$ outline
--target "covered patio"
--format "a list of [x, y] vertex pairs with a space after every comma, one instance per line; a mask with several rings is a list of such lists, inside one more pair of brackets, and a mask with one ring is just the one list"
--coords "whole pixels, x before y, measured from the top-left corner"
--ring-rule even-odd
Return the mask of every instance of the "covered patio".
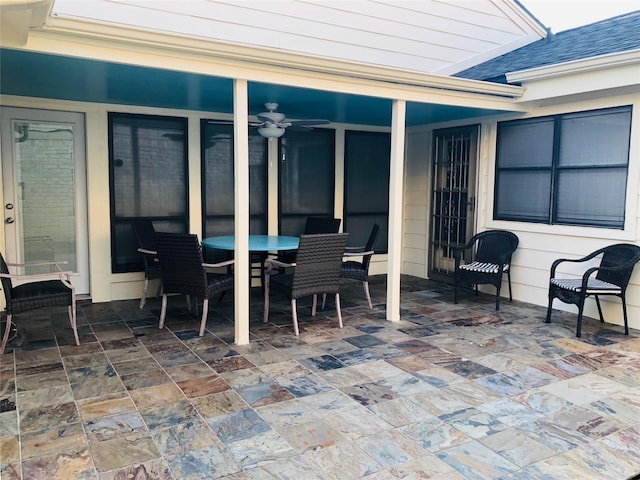
[[406, 478], [459, 479], [628, 478], [640, 472], [640, 331], [622, 336], [622, 328], [588, 319], [580, 339], [575, 338], [575, 314], [555, 311], [551, 324], [544, 324], [546, 308], [521, 302], [505, 302], [497, 313], [492, 295], [466, 293], [456, 306], [451, 285], [402, 275], [399, 322], [385, 320], [386, 275], [370, 279], [374, 310], [369, 310], [359, 282], [346, 283], [341, 291], [345, 327], [339, 330], [332, 305], [312, 319], [308, 302], [299, 304], [301, 336], [293, 336], [289, 304], [285, 298], [273, 297], [270, 324], [262, 324], [262, 300], [259, 287], [251, 290], [250, 344], [234, 345], [233, 294], [211, 305], [205, 337], [198, 337], [198, 317], [188, 312], [183, 298], [171, 296], [166, 328], [158, 331], [159, 299], [152, 299], [142, 311], [136, 299], [78, 306], [81, 346], [75, 346], [64, 308], [43, 310], [19, 317], [19, 329], [0, 365], [0, 439], [2, 478], [165, 479], [385, 479]]

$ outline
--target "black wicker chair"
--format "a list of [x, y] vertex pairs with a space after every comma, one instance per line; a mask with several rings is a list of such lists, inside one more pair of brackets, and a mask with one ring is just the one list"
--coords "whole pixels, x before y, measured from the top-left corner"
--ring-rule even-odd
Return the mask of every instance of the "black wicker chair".
[[205, 268], [225, 267], [234, 263], [234, 259], [214, 264], [207, 264], [203, 262], [202, 251], [197, 236], [192, 234], [162, 233], [155, 232], [154, 239], [161, 271], [163, 286], [162, 304], [159, 324], [159, 328], [163, 328], [165, 320], [168, 294], [183, 294], [196, 299], [203, 298], [203, 308], [199, 334], [203, 336], [207, 320], [209, 299], [225, 292], [233, 287], [233, 274], [225, 273], [208, 273]]
[[[553, 299], [557, 298], [565, 303], [574, 304], [578, 307], [578, 314], [576, 336], [580, 338], [585, 299], [593, 294], [595, 298], [601, 322], [604, 322], [599, 296], [606, 295], [613, 295], [621, 298], [624, 319], [625, 335], [629, 335], [628, 321], [625, 296], [627, 287], [635, 265], [640, 261], [640, 247], [632, 244], [615, 244], [597, 250], [582, 258], [576, 259], [558, 259], [553, 262], [550, 274], [548, 311], [547, 309], [546, 323], [550, 323]], [[556, 271], [560, 264], [565, 262], [580, 263], [587, 262], [602, 254], [599, 265], [590, 267], [583, 273], [581, 278], [556, 278]]]
[[[301, 235], [295, 263], [287, 264], [274, 259], [266, 259], [266, 267], [264, 301], [264, 323], [268, 322], [270, 291], [277, 290], [287, 295], [290, 299], [291, 303], [293, 323], [295, 335], [299, 335], [297, 315], [297, 298], [313, 295], [312, 317], [316, 315], [317, 299], [317, 294], [334, 294], [340, 329], [342, 325], [342, 318], [340, 306], [339, 287], [342, 259], [348, 240], [348, 233], [338, 233], [334, 234]], [[293, 267], [293, 273], [272, 275], [272, 270], [285, 267]]]
[[[64, 271], [59, 267], [67, 262], [44, 262], [35, 264], [7, 264], [0, 253], [0, 278], [5, 298], [6, 321], [5, 330], [0, 347], [0, 355], [4, 352], [10, 333], [13, 315], [35, 309], [54, 306], [67, 306], [71, 326], [74, 334], [76, 345], [80, 345], [77, 329], [76, 316], [76, 306], [75, 289], [70, 279], [74, 272]], [[53, 266], [58, 271], [23, 275], [9, 273], [9, 266], [15, 267], [36, 266]], [[20, 285], [14, 287], [12, 280], [21, 281]]]
[[160, 266], [157, 260], [157, 254], [153, 238], [155, 231], [153, 224], [150, 220], [136, 220], [131, 223], [132, 228], [138, 242], [139, 247], [137, 250], [143, 257], [145, 270], [144, 283], [139, 306], [140, 310], [145, 306], [147, 296], [149, 281], [161, 278]]
[[[341, 220], [342, 219], [329, 217], [307, 217], [303, 234], [329, 234], [338, 233], [340, 228]], [[297, 250], [278, 251], [277, 260], [283, 263], [291, 263], [295, 262]]]
[[304, 234], [317, 234], [338, 233], [341, 223], [341, 219], [337, 218], [325, 217], [307, 217], [305, 225]]
[[368, 281], [368, 275], [371, 258], [374, 253], [374, 246], [380, 227], [378, 224], [374, 224], [371, 230], [370, 235], [364, 247], [347, 247], [346, 251], [344, 254], [345, 257], [358, 256], [362, 256], [362, 261], [347, 260], [342, 263], [340, 277], [344, 279], [350, 279], [362, 281], [365, 293], [370, 309], [373, 309], [373, 307], [370, 295]]
[[[518, 237], [511, 232], [502, 230], [490, 230], [474, 235], [465, 246], [455, 250], [455, 280], [454, 303], [458, 303], [458, 290], [461, 285], [473, 285], [477, 296], [479, 284], [490, 284], [496, 286], [496, 311], [500, 306], [500, 293], [503, 274], [507, 275], [509, 291], [509, 300], [512, 301], [512, 293], [510, 271], [511, 258], [519, 243]], [[462, 264], [462, 259], [466, 251], [471, 251], [472, 262]]]

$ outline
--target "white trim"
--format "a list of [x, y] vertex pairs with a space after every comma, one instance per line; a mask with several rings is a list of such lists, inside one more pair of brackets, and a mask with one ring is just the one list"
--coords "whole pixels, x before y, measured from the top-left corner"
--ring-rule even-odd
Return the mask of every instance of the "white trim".
[[[512, 72], [506, 74], [506, 78], [509, 83], [515, 83], [528, 82], [536, 80], [547, 79], [565, 76], [571, 76], [581, 73], [603, 70], [629, 65], [640, 64], [640, 49], [603, 55], [588, 58]], [[628, 79], [631, 84], [637, 84], [640, 80], [640, 75], [636, 75], [636, 77]]]

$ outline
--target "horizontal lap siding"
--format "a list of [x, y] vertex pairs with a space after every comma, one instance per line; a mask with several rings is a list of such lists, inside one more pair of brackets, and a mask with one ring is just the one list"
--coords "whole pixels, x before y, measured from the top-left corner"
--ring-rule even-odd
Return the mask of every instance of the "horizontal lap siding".
[[146, 0], [130, 0], [126, 3], [96, 1], [89, 2], [57, 1], [53, 8], [54, 14], [99, 19], [121, 25], [132, 25], [176, 35], [214, 40], [236, 44], [304, 54], [326, 58], [433, 73], [448, 69], [456, 70], [455, 65], [479, 57], [498, 56], [507, 44], [515, 47], [536, 39], [531, 25], [504, 3], [485, 0], [455, 4], [427, 0], [403, 2], [325, 1], [190, 1], [187, 8], [180, 2], [150, 2]]

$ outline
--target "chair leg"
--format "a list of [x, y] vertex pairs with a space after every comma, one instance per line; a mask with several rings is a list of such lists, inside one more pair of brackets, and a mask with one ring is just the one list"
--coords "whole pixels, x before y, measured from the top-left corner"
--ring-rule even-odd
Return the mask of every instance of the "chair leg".
[[12, 316], [11, 314], [7, 314], [5, 329], [5, 331], [3, 336], [2, 343], [0, 346], [0, 354], [3, 354], [8, 340], [11, 328], [11, 324]]
[[323, 310], [325, 309], [326, 299], [326, 293], [324, 293], [323, 296], [321, 309]]
[[263, 323], [267, 323], [268, 322], [269, 310], [269, 291], [270, 275], [266, 273], [264, 283], [264, 300]]
[[497, 286], [496, 289], [496, 308], [495, 306], [496, 311], [499, 311], [500, 305], [500, 298], [501, 300], [500, 293], [500, 286]]
[[627, 314], [626, 302], [624, 294], [621, 296], [623, 311], [624, 325], [625, 331], [625, 335], [629, 335], [628, 317]]
[[139, 305], [139, 308], [142, 309], [146, 303], [146, 299], [148, 288], [149, 281], [147, 277], [145, 277], [144, 283], [143, 285], [143, 289]]
[[313, 294], [312, 297], [312, 317], [314, 317], [316, 316], [317, 308], [317, 294]]
[[604, 323], [604, 319], [602, 310], [598, 295], [594, 295], [595, 297], [596, 302], [598, 310], [601, 323]]
[[513, 301], [512, 296], [512, 290], [510, 274], [510, 269], [507, 270], [507, 275], [509, 291], [509, 299], [511, 303]]
[[581, 337], [581, 330], [583, 317], [584, 301], [584, 297], [578, 305], [578, 317], [577, 322], [576, 337]]
[[297, 304], [296, 299], [292, 299], [291, 302], [292, 314], [294, 330], [295, 335], [297, 336], [299, 335], [299, 331], [297, 315]]
[[162, 329], [164, 326], [166, 312], [167, 302], [167, 295], [163, 293], [162, 299], [161, 310], [159, 325], [159, 329]]
[[339, 326], [341, 328], [343, 328], [343, 322], [341, 313], [340, 300], [339, 293], [336, 293], [335, 298], [336, 305], [336, 309], [338, 314]]
[[208, 315], [208, 309], [209, 299], [205, 298], [203, 301], [202, 311], [202, 315], [200, 328], [199, 335], [201, 338], [204, 334], [204, 332]]
[[549, 295], [549, 297], [547, 313], [545, 321], [545, 323], [550, 323], [551, 321], [551, 317], [553, 298], [555, 298], [551, 295]]
[[371, 310], [373, 309], [373, 307], [370, 295], [368, 281], [363, 281], [363, 285], [366, 298], [367, 298], [368, 304]]
[[76, 341], [76, 345], [79, 346], [80, 344], [77, 328], [77, 317], [75, 303], [74, 304], [69, 306], [68, 308], [68, 312], [71, 326], [74, 333], [75, 341]]

